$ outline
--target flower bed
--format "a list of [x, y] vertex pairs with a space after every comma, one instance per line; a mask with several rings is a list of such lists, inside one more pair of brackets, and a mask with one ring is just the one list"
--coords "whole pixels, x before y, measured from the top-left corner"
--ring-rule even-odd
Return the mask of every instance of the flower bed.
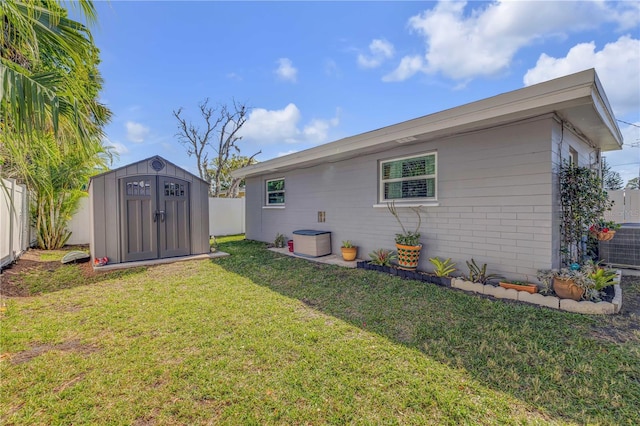
[[459, 278], [452, 278], [451, 287], [463, 290], [491, 296], [498, 298], [515, 300], [561, 310], [578, 313], [591, 314], [614, 314], [620, 311], [622, 304], [622, 291], [620, 285], [621, 274], [619, 270], [616, 279], [617, 283], [613, 286], [613, 296], [610, 301], [593, 302], [589, 301], [576, 301], [569, 299], [561, 299], [555, 296], [547, 296], [537, 293], [531, 294], [527, 292], [486, 285], [475, 283]]
[[485, 285], [468, 281], [461, 278], [438, 277], [424, 272], [403, 270], [393, 266], [384, 266], [374, 265], [367, 261], [358, 261], [357, 268], [368, 270], [373, 270], [386, 273], [406, 279], [410, 279], [463, 290], [494, 297], [500, 299], [509, 299], [571, 312], [587, 314], [615, 314], [620, 311], [622, 304], [622, 291], [620, 286], [621, 272], [617, 271], [616, 284], [609, 291], [609, 297], [602, 302], [576, 301], [569, 299], [561, 299], [555, 296], [545, 296], [539, 293], [529, 293], [525, 291], [519, 291], [489, 284]]

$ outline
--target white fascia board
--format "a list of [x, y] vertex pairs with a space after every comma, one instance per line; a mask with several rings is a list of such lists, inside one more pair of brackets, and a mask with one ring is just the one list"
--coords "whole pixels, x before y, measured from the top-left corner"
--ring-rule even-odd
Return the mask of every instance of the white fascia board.
[[[595, 103], [593, 95], [594, 87], [597, 83], [595, 71], [591, 69], [503, 94], [368, 132], [349, 137], [295, 153], [258, 163], [232, 172], [232, 176], [240, 178], [284, 170], [297, 166], [318, 164], [338, 156], [358, 155], [362, 150], [386, 149], [394, 144], [408, 141], [429, 139], [429, 135], [455, 134], [460, 131], [536, 116], [566, 108]], [[616, 127], [606, 101], [601, 103], [603, 107], [602, 118], [608, 117]]]

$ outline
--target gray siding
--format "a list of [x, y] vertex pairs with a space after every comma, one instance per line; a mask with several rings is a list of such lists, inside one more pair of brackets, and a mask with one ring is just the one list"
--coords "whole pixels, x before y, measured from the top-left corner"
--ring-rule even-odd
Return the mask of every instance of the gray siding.
[[[465, 261], [473, 258], [480, 263], [488, 263], [490, 271], [510, 277], [535, 279], [537, 269], [550, 267], [554, 261], [553, 218], [556, 207], [552, 171], [552, 137], [556, 123], [552, 115], [523, 122], [432, 141], [398, 145], [395, 149], [334, 163], [247, 178], [247, 238], [271, 243], [278, 232], [291, 237], [293, 231], [299, 229], [318, 229], [332, 232], [332, 251], [338, 254], [341, 240], [349, 239], [359, 246], [358, 258], [366, 259], [371, 251], [377, 248], [394, 248], [394, 234], [400, 231], [400, 227], [385, 207], [374, 207], [378, 202], [378, 162], [385, 159], [434, 151], [438, 153], [438, 206], [423, 207], [421, 270], [432, 270], [428, 257], [452, 258], [457, 264], [460, 273], [467, 273]], [[285, 177], [286, 208], [265, 208], [265, 180]], [[410, 229], [417, 222], [411, 209], [400, 208], [401, 214]], [[317, 223], [317, 211], [326, 211], [326, 223]]]
[[165, 164], [165, 168], [158, 172], [151, 168], [151, 161], [154, 157], [93, 177], [89, 187], [90, 197], [91, 224], [90, 249], [92, 258], [108, 257], [110, 263], [119, 263], [123, 261], [121, 250], [120, 195], [119, 183], [121, 178], [140, 175], [152, 175], [173, 176], [189, 182], [191, 191], [190, 207], [191, 241], [191, 254], [209, 253], [208, 206], [208, 196], [206, 183], [190, 173], [162, 159]]

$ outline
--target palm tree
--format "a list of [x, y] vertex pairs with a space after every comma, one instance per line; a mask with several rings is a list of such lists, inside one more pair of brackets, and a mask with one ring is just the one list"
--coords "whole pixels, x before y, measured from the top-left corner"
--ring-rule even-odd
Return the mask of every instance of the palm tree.
[[[3, 176], [14, 177], [25, 183], [34, 196], [32, 206], [33, 219], [36, 224], [39, 247], [56, 248], [63, 244], [68, 236], [65, 230], [66, 224], [82, 195], [81, 188], [95, 171], [106, 168], [108, 152], [102, 144], [103, 128], [110, 118], [111, 112], [96, 100], [103, 83], [98, 70], [99, 56], [90, 32], [83, 24], [66, 18], [67, 13], [58, 0], [23, 1], [15, 0], [0, 0], [0, 171]], [[95, 22], [95, 10], [91, 1], [81, 0], [73, 5], [80, 5], [87, 22]]]
[[[95, 49], [91, 35], [85, 26], [66, 17], [66, 10], [55, 0], [30, 1], [2, 0], [0, 4], [0, 82], [2, 89], [0, 93], [0, 104], [3, 110], [0, 116], [1, 132], [9, 132], [58, 130], [59, 115], [63, 115], [74, 124], [80, 134], [86, 134], [85, 122], [86, 111], [82, 111], [75, 97], [59, 90], [62, 74], [65, 70], [86, 62]], [[81, 0], [76, 3], [82, 10], [87, 21], [95, 22], [96, 12], [92, 2], [88, 0]], [[47, 70], [40, 66], [44, 62], [55, 65]]]

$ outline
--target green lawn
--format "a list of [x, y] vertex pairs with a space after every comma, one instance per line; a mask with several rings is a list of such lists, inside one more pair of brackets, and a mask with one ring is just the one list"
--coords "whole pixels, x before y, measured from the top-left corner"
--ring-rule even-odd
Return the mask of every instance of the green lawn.
[[[630, 321], [617, 318], [592, 317], [497, 301], [369, 271], [344, 269], [281, 256], [264, 249], [264, 244], [230, 238], [218, 240], [220, 249], [233, 255], [211, 261], [192, 261], [141, 269], [35, 297], [8, 300], [2, 316], [0, 335], [0, 424], [520, 424], [539, 423], [640, 424], [640, 334]], [[640, 291], [640, 282], [633, 282], [630, 291]]]

